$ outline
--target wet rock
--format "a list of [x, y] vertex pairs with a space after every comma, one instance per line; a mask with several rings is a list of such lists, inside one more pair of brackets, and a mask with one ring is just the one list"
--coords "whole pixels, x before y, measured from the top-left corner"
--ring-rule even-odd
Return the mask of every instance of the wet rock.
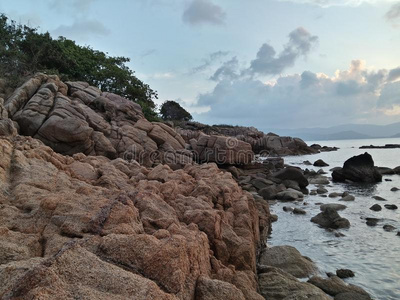
[[383, 227], [384, 230], [388, 232], [389, 232], [393, 231], [397, 228], [389, 224], [385, 224]]
[[271, 181], [266, 179], [261, 178], [258, 178], [251, 180], [251, 182], [250, 182], [253, 186], [259, 190], [263, 189], [264, 188], [268, 187], [275, 184]]
[[330, 204], [323, 204], [320, 206], [320, 210], [323, 211], [324, 211], [329, 208], [330, 209], [332, 209], [336, 211], [343, 210], [347, 208], [347, 206], [342, 204], [332, 203], [328, 203]]
[[276, 199], [284, 201], [293, 201], [303, 199], [304, 197], [303, 193], [300, 192], [296, 190], [288, 188], [287, 190], [280, 192], [276, 195]]
[[384, 198], [379, 196], [373, 196], [372, 198], [379, 201], [388, 201]]
[[307, 179], [303, 174], [302, 171], [296, 168], [292, 167], [288, 167], [286, 168], [273, 174], [273, 176], [279, 179], [284, 180], [291, 180], [296, 181], [299, 185], [300, 188], [305, 188], [309, 183]]
[[379, 204], [375, 204], [369, 208], [371, 209], [369, 210], [377, 211], [381, 211], [382, 209], [382, 208]]
[[395, 187], [394, 187], [390, 189], [392, 190], [390, 191], [395, 192], [399, 190], [399, 188]]
[[271, 222], [275, 222], [278, 221], [278, 216], [274, 214], [271, 214], [270, 216]]
[[312, 196], [318, 195], [317, 194], [317, 190], [310, 190], [312, 191], [308, 194]]
[[342, 195], [342, 193], [333, 192], [329, 194], [330, 199], [331, 198], [335, 198], [343, 196]]
[[360, 155], [352, 157], [345, 162], [342, 169], [333, 171], [332, 176], [333, 180], [337, 182], [346, 182], [347, 179], [353, 182], [360, 182], [373, 183], [382, 181], [382, 176], [379, 172], [374, 165], [374, 162], [370, 154], [366, 153]]
[[353, 271], [349, 269], [338, 269], [337, 271], [336, 269], [336, 274], [339, 278], [343, 279], [348, 278], [356, 276], [355, 275]]
[[385, 175], [394, 175], [395, 173], [396, 172], [392, 169], [387, 167], [377, 167], [377, 171], [378, 170], [380, 174]]
[[315, 161], [313, 165], [313, 166], [322, 167], [326, 167], [330, 165], [328, 164], [321, 159], [320, 159], [316, 161]]
[[373, 218], [366, 218], [366, 223], [367, 225], [372, 227], [377, 225], [377, 224], [380, 220], [381, 219]]
[[326, 174], [328, 173], [323, 170], [324, 169], [319, 169], [317, 172], [317, 174], [322, 175]]
[[400, 236], [400, 231], [398, 231], [397, 234], [397, 236]]
[[300, 208], [294, 208], [293, 213], [294, 214], [298, 214], [305, 215], [306, 213], [306, 211]]
[[393, 180], [391, 179], [385, 178], [387, 179], [383, 179], [387, 182], [391, 182]]
[[386, 204], [383, 206], [387, 209], [392, 210], [397, 210], [398, 208], [396, 205], [392, 204]]
[[302, 191], [301, 190], [298, 183], [296, 181], [290, 180], [285, 180], [281, 183], [285, 185], [285, 187], [289, 189], [290, 188], [298, 191]]
[[322, 212], [312, 218], [311, 217], [311, 221], [319, 225], [324, 228], [340, 229], [341, 228], [348, 228], [350, 227], [350, 223], [346, 218], [342, 218], [333, 207], [328, 207]]
[[356, 198], [352, 195], [347, 195], [342, 198], [338, 200], [340, 201], [354, 201], [355, 199]]
[[282, 184], [278, 184], [280, 185], [275, 185], [269, 186], [258, 191], [259, 195], [263, 197], [265, 200], [269, 200], [276, 199], [278, 193], [279, 193], [286, 190], [286, 187]]
[[351, 292], [357, 294], [358, 294], [369, 297], [368, 299], [371, 299], [368, 293], [361, 288], [357, 286], [353, 285], [348, 285], [341, 279], [337, 276], [333, 276], [326, 279], [324, 279], [318, 276], [313, 276], [308, 282], [318, 287], [328, 294], [332, 296], [335, 296], [344, 293]]
[[265, 248], [261, 254], [259, 263], [262, 265], [275, 267], [279, 268], [295, 277], [300, 278], [304, 278], [316, 273], [317, 272], [317, 268], [313, 262], [308, 258], [301, 255], [299, 251], [295, 248], [290, 246], [274, 246], [276, 247]]
[[272, 267], [264, 267], [262, 272], [259, 276], [259, 287], [261, 295], [266, 299], [271, 300], [293, 299], [324, 300], [329, 300], [330, 298], [320, 289], [306, 282], [301, 282], [295, 277], [280, 269]]
[[292, 212], [294, 209], [292, 207], [284, 206], [283, 209], [283, 211], [288, 212]]
[[319, 176], [310, 177], [309, 179], [309, 183], [312, 184], [318, 185], [321, 184], [325, 185], [330, 183], [330, 182], [328, 178], [324, 176], [318, 175]]
[[306, 160], [307, 161], [303, 161], [303, 163], [304, 165], [311, 166], [312, 164], [310, 161]]
[[317, 194], [324, 194], [328, 193], [328, 190], [322, 187], [319, 187], [317, 190]]

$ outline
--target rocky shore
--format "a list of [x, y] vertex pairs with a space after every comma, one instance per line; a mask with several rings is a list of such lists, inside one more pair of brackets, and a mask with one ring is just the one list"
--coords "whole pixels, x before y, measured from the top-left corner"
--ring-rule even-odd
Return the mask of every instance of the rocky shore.
[[[206, 126], [190, 123], [176, 129], [166, 124], [146, 121], [139, 105], [110, 93], [105, 93], [82, 82], [61, 82], [58, 77], [38, 73], [6, 99], [0, 100], [0, 299], [9, 299], [273, 299], [372, 299], [364, 290], [346, 283], [336, 275], [323, 278], [316, 265], [291, 246], [267, 247], [266, 240], [276, 216], [270, 214], [269, 202], [274, 201], [302, 201], [307, 193], [328, 194], [324, 186], [331, 182], [323, 171], [316, 172], [285, 165], [282, 158], [269, 158], [254, 164], [254, 153], [273, 155], [309, 154], [318, 152], [299, 139], [264, 134], [252, 128]], [[342, 207], [332, 205], [321, 207], [321, 214], [313, 217], [313, 222], [340, 235], [340, 229], [351, 225], [337, 213]], [[343, 194], [338, 196], [344, 201], [351, 201], [351, 195]], [[305, 210], [293, 209], [293, 213], [306, 214]], [[318, 185], [317, 189], [308, 190], [309, 184]], [[299, 278], [309, 278], [307, 283]]]

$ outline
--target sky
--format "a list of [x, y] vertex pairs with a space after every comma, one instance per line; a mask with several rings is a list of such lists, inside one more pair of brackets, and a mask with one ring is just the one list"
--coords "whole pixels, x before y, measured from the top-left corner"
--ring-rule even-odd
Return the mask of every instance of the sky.
[[54, 37], [63, 36], [115, 56], [125, 56], [131, 59], [129, 67], [136, 72], [136, 76], [159, 93], [158, 105], [167, 100], [175, 100], [191, 113], [196, 121], [211, 124], [224, 124], [253, 126], [267, 132], [272, 128], [325, 127], [350, 123], [387, 124], [400, 121], [400, 0], [151, 0], [35, 0], [0, 0], [0, 12], [21, 23], [36, 27], [42, 32], [48, 31]]

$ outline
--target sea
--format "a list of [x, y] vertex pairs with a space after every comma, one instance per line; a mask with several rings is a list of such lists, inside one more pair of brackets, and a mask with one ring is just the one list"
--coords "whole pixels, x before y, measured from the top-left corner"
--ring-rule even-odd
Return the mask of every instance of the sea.
[[[272, 232], [268, 239], [268, 246], [287, 245], [295, 246], [303, 255], [312, 259], [318, 266], [322, 276], [327, 272], [334, 272], [338, 269], [350, 269], [355, 273], [355, 277], [344, 280], [348, 283], [360, 286], [370, 293], [374, 299], [392, 300], [400, 298], [400, 236], [396, 235], [400, 230], [400, 190], [396, 192], [391, 191], [392, 186], [400, 188], [400, 175], [384, 175], [382, 183], [372, 184], [353, 184], [331, 183], [325, 187], [330, 192], [342, 192], [346, 191], [355, 196], [355, 201], [347, 202], [342, 202], [337, 198], [324, 198], [318, 195], [314, 196], [306, 195], [303, 202], [275, 202], [270, 205], [271, 211], [278, 216], [278, 221], [272, 224]], [[358, 149], [364, 145], [371, 145], [382, 146], [386, 144], [400, 144], [400, 138], [394, 139], [376, 139], [321, 141], [306, 142], [310, 145], [316, 143], [325, 146], [335, 146], [341, 148], [337, 151], [331, 152], [324, 152], [314, 155], [284, 157], [285, 163], [299, 167], [317, 170], [321, 168], [304, 165], [304, 161], [308, 160], [312, 163], [318, 159], [324, 160], [330, 166], [322, 168], [329, 178], [331, 174], [330, 169], [334, 167], [342, 167], [344, 162], [351, 157], [367, 152], [372, 156], [376, 166], [393, 168], [400, 165], [400, 149]], [[347, 218], [351, 224], [350, 228], [338, 230], [345, 236], [336, 238], [335, 233], [326, 230], [311, 222], [311, 218], [320, 212], [318, 203], [339, 203], [344, 204], [348, 207], [338, 213], [343, 217]], [[296, 215], [283, 211], [283, 206], [299, 207], [307, 211], [306, 215]], [[381, 219], [375, 227], [366, 226], [366, 217], [372, 217]], [[389, 233], [382, 228], [387, 223], [397, 228]], [[377, 212], [368, 209], [375, 204], [382, 205], [382, 210]], [[396, 204], [399, 209], [391, 210], [384, 208], [384, 204]], [[377, 201], [371, 197], [376, 195], [384, 198], [388, 201]], [[316, 186], [310, 185], [309, 190], [316, 189]], [[384, 181], [388, 179], [393, 181]]]

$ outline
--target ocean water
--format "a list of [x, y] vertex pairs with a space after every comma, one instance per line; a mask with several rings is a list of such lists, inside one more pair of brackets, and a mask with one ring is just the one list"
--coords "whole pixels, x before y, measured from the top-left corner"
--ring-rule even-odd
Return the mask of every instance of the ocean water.
[[[345, 268], [353, 270], [357, 276], [344, 281], [364, 287], [375, 299], [393, 300], [400, 299], [400, 236], [395, 236], [400, 229], [400, 209], [392, 210], [385, 209], [383, 204], [395, 204], [400, 208], [400, 191], [396, 192], [389, 191], [393, 187], [400, 187], [400, 175], [385, 175], [382, 179], [389, 179], [393, 181], [374, 184], [345, 184], [331, 183], [325, 187], [330, 192], [342, 192], [347, 191], [356, 197], [355, 201], [349, 202], [342, 202], [337, 198], [324, 198], [320, 196], [305, 196], [304, 202], [290, 203], [291, 202], [271, 204], [271, 211], [278, 215], [278, 221], [272, 224], [272, 232], [268, 240], [269, 246], [282, 245], [290, 245], [296, 247], [302, 254], [311, 258], [318, 266], [322, 274], [326, 272], [331, 272], [335, 273], [336, 269]], [[400, 165], [400, 149], [358, 149], [363, 145], [371, 145], [400, 144], [400, 138], [395, 139], [347, 140], [312, 142], [307, 144], [317, 143], [321, 145], [340, 147], [337, 152], [326, 152], [314, 155], [290, 157], [285, 157], [285, 163], [315, 170], [321, 169], [311, 166], [304, 166], [303, 161], [308, 160], [312, 163], [318, 159], [322, 159], [331, 166], [322, 168], [329, 173], [325, 176], [331, 177], [330, 168], [341, 166], [350, 157], [367, 152], [372, 155], [376, 166], [393, 168]], [[349, 229], [343, 229], [339, 230], [345, 237], [335, 237], [335, 233], [329, 232], [309, 220], [320, 212], [318, 203], [339, 203], [347, 205], [347, 209], [338, 212], [341, 216], [349, 219], [351, 225]], [[307, 211], [307, 215], [296, 215], [282, 211], [284, 206], [300, 207]], [[366, 225], [365, 217], [372, 217], [382, 219], [377, 226], [371, 227]], [[387, 232], [382, 228], [386, 224], [394, 225], [397, 229], [391, 232]], [[382, 205], [382, 211], [376, 212], [369, 209], [375, 203]], [[375, 195], [383, 197], [388, 201], [377, 201], [371, 197]], [[317, 187], [310, 185], [309, 190]]]

